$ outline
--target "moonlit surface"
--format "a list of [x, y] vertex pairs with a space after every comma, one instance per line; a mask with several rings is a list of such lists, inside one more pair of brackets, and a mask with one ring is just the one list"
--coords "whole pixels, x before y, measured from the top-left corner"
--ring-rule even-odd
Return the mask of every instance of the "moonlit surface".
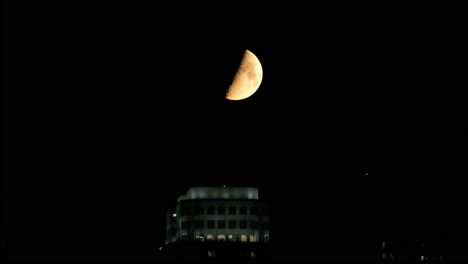
[[243, 58], [234, 78], [232, 83], [229, 88], [226, 94], [226, 98], [230, 100], [241, 100], [246, 98], [250, 96], [256, 92], [260, 85], [263, 77], [263, 72], [261, 64], [257, 57], [253, 53], [246, 49]]
[[250, 187], [193, 187], [188, 190], [186, 195], [179, 196], [178, 201], [185, 200], [208, 199], [239, 199], [258, 200], [259, 198], [258, 192], [258, 188]]

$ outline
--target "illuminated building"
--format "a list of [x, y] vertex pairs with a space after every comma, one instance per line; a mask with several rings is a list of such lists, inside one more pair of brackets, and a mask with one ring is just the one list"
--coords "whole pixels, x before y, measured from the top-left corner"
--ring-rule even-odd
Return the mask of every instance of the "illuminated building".
[[259, 199], [259, 193], [258, 188], [248, 187], [224, 187], [194, 187], [189, 189], [186, 194], [178, 197], [175, 208], [169, 209], [166, 214], [166, 247], [170, 248], [174, 244], [182, 245], [186, 249], [188, 244], [206, 250], [206, 256], [211, 257], [220, 256], [219, 251], [215, 250], [218, 245], [235, 245], [243, 248], [245, 255], [255, 256], [256, 252], [249, 249], [270, 243], [270, 209], [267, 203]]

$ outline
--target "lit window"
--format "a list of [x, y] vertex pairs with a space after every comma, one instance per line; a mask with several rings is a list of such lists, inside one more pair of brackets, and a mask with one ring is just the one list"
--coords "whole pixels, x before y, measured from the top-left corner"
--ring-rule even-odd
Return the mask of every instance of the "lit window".
[[242, 242], [248, 242], [248, 240], [247, 235], [241, 235], [240, 240]]
[[250, 238], [250, 242], [258, 242], [257, 237], [256, 235], [250, 235], [249, 240]]
[[204, 242], [204, 235], [202, 234], [197, 234], [196, 236], [195, 234], [195, 239], [201, 242]]

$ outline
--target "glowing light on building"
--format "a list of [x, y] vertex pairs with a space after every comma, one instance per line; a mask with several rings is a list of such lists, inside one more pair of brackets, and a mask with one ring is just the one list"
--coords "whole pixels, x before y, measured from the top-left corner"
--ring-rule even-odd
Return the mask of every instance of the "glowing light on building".
[[[258, 188], [250, 187], [232, 187], [226, 188], [224, 187], [193, 187], [187, 190], [187, 193], [179, 196], [175, 208], [168, 209], [166, 216], [166, 239], [167, 243], [173, 243], [190, 241], [205, 242], [250, 242], [266, 244], [270, 243], [270, 211], [268, 202], [259, 199]], [[202, 254], [206, 254], [205, 250]]]
[[247, 235], [241, 235], [241, 240], [239, 241], [244, 242], [248, 242], [248, 240]]

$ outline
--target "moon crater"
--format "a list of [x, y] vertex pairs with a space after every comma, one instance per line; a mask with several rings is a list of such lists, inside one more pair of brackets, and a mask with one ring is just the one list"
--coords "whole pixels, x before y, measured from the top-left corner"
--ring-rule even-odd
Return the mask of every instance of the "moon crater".
[[263, 77], [263, 72], [261, 64], [257, 57], [253, 53], [248, 50], [246, 50], [243, 57], [239, 67], [231, 84], [229, 88], [226, 93], [226, 98], [230, 100], [241, 100], [249, 97], [256, 92], [260, 85]]

